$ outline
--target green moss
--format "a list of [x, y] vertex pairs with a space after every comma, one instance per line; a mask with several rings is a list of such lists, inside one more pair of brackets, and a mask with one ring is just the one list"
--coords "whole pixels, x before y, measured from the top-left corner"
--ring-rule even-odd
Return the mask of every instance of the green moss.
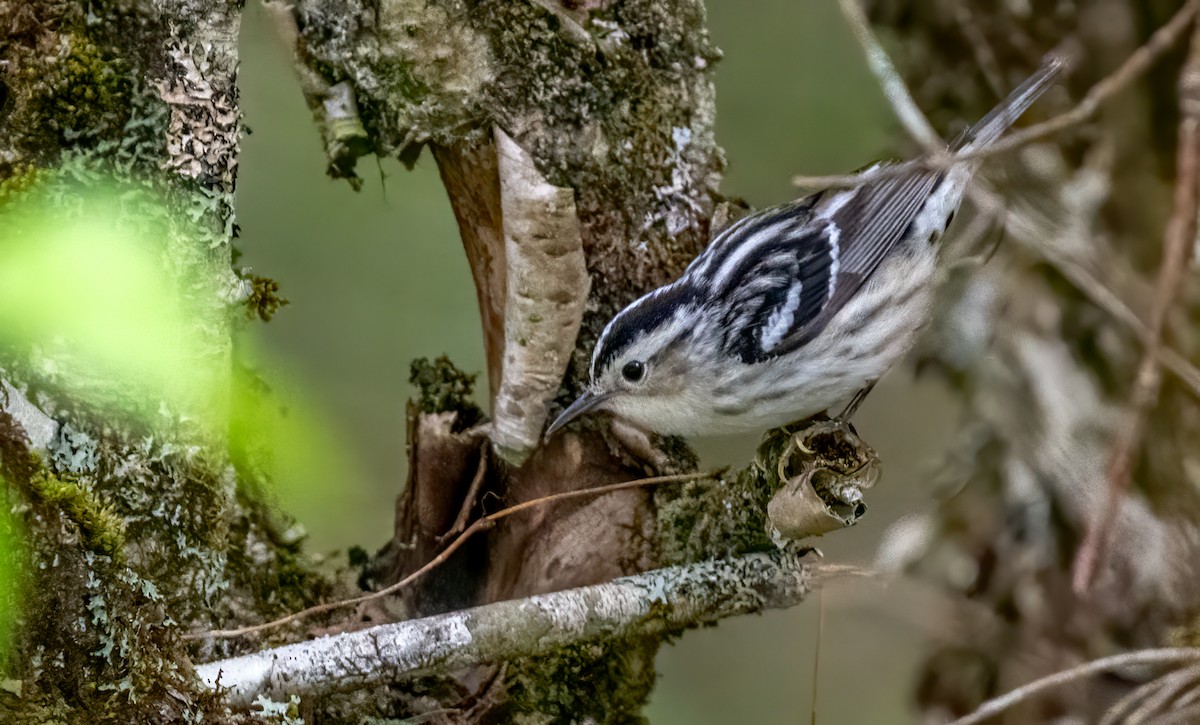
[[37, 166], [31, 163], [16, 163], [0, 171], [0, 207], [37, 186], [40, 176]]
[[67, 35], [70, 49], [66, 57], [51, 65], [46, 79], [41, 111], [56, 127], [65, 142], [82, 133], [108, 132], [121, 128], [128, 113], [131, 85], [122, 61], [105, 53], [86, 36], [79, 34]]
[[531, 658], [511, 663], [504, 676], [507, 699], [502, 709], [494, 713], [495, 722], [531, 723], [592, 721], [603, 723], [646, 722], [641, 715], [657, 678], [652, 662], [660, 640], [653, 637], [638, 637], [629, 639], [579, 644], [562, 648], [553, 655]]
[[251, 319], [256, 316], [264, 322], [269, 322], [277, 311], [282, 307], [291, 304], [289, 300], [279, 295], [279, 283], [271, 278], [256, 275], [252, 275], [248, 278], [252, 286], [252, 291], [246, 301], [247, 317]]
[[730, 557], [754, 551], [770, 550], [776, 548], [767, 532], [766, 505], [782, 484], [776, 473], [780, 456], [786, 448], [791, 436], [787, 429], [776, 429], [768, 434], [758, 449], [755, 463], [734, 474], [689, 482], [679, 487], [661, 487], [655, 493], [658, 532], [663, 565], [684, 564], [709, 559]]
[[[189, 671], [180, 665], [189, 656], [179, 631], [268, 620], [337, 595], [326, 578], [315, 573], [296, 545], [257, 498], [239, 496], [232, 473], [193, 451], [145, 440], [131, 446], [114, 437], [97, 440], [66, 426], [52, 447], [46, 465], [23, 448], [23, 431], [0, 413], [0, 453], [10, 508], [19, 514], [27, 545], [20, 565], [29, 577], [12, 658], [3, 676], [21, 684], [19, 696], [0, 690], [0, 722], [167, 722], [221, 719], [225, 709], [210, 692], [195, 691]], [[258, 640], [207, 643], [204, 658], [214, 658], [264, 646]], [[304, 634], [287, 630], [274, 633], [268, 644]], [[55, 469], [68, 463], [80, 465], [78, 474]], [[240, 715], [228, 722], [260, 721]], [[29, 474], [21, 486], [10, 477]]]
[[57, 508], [78, 528], [84, 545], [88, 550], [111, 557], [118, 562], [123, 561], [125, 540], [125, 521], [117, 515], [113, 506], [102, 501], [97, 495], [69, 476], [57, 477], [41, 470], [30, 482], [30, 489], [36, 499], [49, 506]]
[[[83, 8], [75, 4], [29, 3], [24, 19], [15, 24], [28, 27], [31, 22], [41, 23], [42, 31], [55, 30], [54, 41], [48, 35], [12, 36], [12, 42], [0, 45], [0, 59], [8, 65], [8, 83], [15, 89], [4, 120], [0, 124], [8, 142], [31, 158], [53, 165], [59, 150], [74, 146], [93, 146], [104, 139], [116, 139], [129, 118], [134, 85], [128, 62], [110, 46], [97, 42], [92, 33], [106, 32], [102, 23], [88, 23]], [[0, 24], [8, 28], [4, 10], [0, 10]], [[20, 8], [22, 3], [9, 6]]]
[[774, 547], [766, 531], [766, 505], [776, 488], [764, 473], [751, 466], [734, 475], [711, 480], [691, 481], [669, 492], [664, 490], [656, 493], [657, 513], [661, 560], [664, 565], [688, 563], [714, 558], [728, 557]]
[[417, 406], [421, 412], [429, 414], [452, 411], [459, 413], [455, 427], [460, 430], [471, 427], [483, 417], [482, 410], [473, 402], [473, 394], [477, 376], [460, 371], [444, 354], [432, 361], [426, 358], [415, 359], [411, 364], [409, 382], [418, 388]]

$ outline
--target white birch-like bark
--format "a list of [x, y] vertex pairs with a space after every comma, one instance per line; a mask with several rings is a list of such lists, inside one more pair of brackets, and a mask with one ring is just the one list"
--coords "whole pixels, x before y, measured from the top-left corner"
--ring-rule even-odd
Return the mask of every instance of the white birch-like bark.
[[249, 704], [261, 694], [276, 700], [295, 694], [317, 693], [365, 686], [431, 672], [447, 672], [466, 666], [550, 653], [563, 647], [587, 641], [667, 632], [766, 609], [793, 606], [804, 599], [814, 579], [800, 552], [789, 551], [659, 569], [601, 584], [509, 601], [302, 642], [239, 657], [199, 665], [196, 670], [202, 682], [210, 688], [219, 688], [232, 704]]
[[590, 289], [573, 189], [551, 185], [536, 168], [533, 157], [498, 127], [495, 131], [507, 272], [504, 329], [505, 340], [501, 381], [495, 402], [492, 440], [503, 457], [520, 464], [538, 444], [550, 404], [567, 369], [581, 325]]

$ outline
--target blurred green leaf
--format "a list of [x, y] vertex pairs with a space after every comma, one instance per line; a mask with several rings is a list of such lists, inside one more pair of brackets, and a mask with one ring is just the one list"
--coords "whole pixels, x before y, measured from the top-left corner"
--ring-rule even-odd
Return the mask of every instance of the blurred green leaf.
[[18, 562], [20, 539], [17, 534], [15, 521], [10, 513], [8, 483], [0, 477], [0, 664], [4, 663], [11, 643], [21, 589]]
[[[362, 490], [365, 480], [361, 465], [338, 429], [320, 409], [294, 384], [287, 381], [270, 367], [260, 364], [254, 368], [243, 366], [235, 367], [229, 431], [231, 450], [239, 470], [255, 479], [271, 482], [294, 513], [321, 516], [328, 511], [328, 502], [355, 490]], [[245, 362], [255, 356], [247, 342], [239, 352], [239, 358]]]
[[[98, 404], [112, 397], [113, 390], [156, 411], [161, 401], [176, 411], [198, 413], [197, 406], [211, 400], [215, 363], [197, 332], [220, 324], [217, 293], [172, 266], [165, 239], [167, 212], [142, 192], [112, 188], [89, 191], [65, 204], [37, 187], [0, 206], [0, 341], [41, 358], [56, 382], [75, 398]], [[139, 198], [130, 204], [130, 193]]]
[[357, 461], [333, 426], [300, 389], [282, 384], [277, 373], [264, 372], [248, 345], [239, 345], [231, 377], [231, 329], [243, 310], [218, 284], [229, 283], [228, 269], [198, 236], [189, 237], [186, 223], [142, 187], [90, 182], [83, 188], [48, 171], [40, 184], [0, 200], [0, 352], [31, 366], [40, 386], [102, 412], [100, 417], [130, 415], [150, 429], [177, 418], [190, 420], [219, 435], [229, 434], [230, 453], [246, 481], [276, 484], [277, 491], [319, 517], [330, 496], [342, 496], [363, 481]]

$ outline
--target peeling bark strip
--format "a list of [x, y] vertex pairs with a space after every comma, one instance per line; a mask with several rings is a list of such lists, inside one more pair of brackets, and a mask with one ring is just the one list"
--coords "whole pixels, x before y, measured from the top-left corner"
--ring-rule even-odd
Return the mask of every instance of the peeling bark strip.
[[471, 609], [334, 636], [198, 666], [195, 671], [209, 688], [220, 689], [232, 703], [246, 705], [262, 694], [274, 699], [368, 685], [431, 672], [446, 672], [466, 666], [550, 653], [565, 646], [602, 638], [621, 638], [636, 634], [659, 634], [766, 609], [794, 606], [805, 598], [813, 579], [801, 553], [751, 554], [741, 558], [661, 569], [592, 586], [481, 606]]
[[507, 268], [507, 289], [504, 318], [505, 343], [501, 382], [493, 408], [492, 440], [503, 457], [519, 465], [537, 445], [552, 400], [567, 369], [581, 325], [590, 288], [572, 189], [551, 185], [534, 165], [533, 158], [501, 129], [495, 129], [500, 185], [500, 196]]
[[43, 455], [55, 439], [59, 431], [59, 423], [48, 416], [28, 399], [22, 392], [11, 385], [8, 381], [0, 379], [0, 410], [9, 415], [22, 427], [28, 439], [28, 447], [32, 451]]
[[463, 143], [453, 146], [434, 146], [432, 150], [444, 185], [458, 224], [461, 241], [471, 269], [479, 307], [487, 366], [489, 394], [493, 396], [500, 386], [504, 344], [504, 317], [506, 286], [506, 260], [502, 229], [498, 163], [495, 146], [491, 142], [474, 144]]

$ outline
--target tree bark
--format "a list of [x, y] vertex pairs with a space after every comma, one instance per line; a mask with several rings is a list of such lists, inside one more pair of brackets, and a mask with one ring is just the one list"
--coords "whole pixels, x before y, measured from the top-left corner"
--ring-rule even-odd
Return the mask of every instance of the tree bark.
[[[207, 394], [169, 404], [137, 398], [58, 351], [4, 350], [0, 469], [27, 548], [13, 555], [28, 573], [19, 629], [0, 685], [0, 713], [21, 720], [97, 721], [264, 720], [300, 714], [312, 721], [369, 717], [624, 720], [636, 718], [653, 684], [653, 656], [665, 633], [707, 618], [672, 618], [669, 625], [484, 652], [422, 647], [415, 657], [441, 653], [414, 681], [352, 676], [246, 707], [201, 684], [189, 661], [208, 673], [232, 656], [320, 650], [306, 635], [314, 625], [356, 645], [462, 618], [466, 608], [508, 616], [525, 606], [623, 587], [610, 581], [656, 568], [675, 572], [763, 559], [776, 542], [854, 523], [863, 510], [828, 497], [830, 488], [858, 494], [878, 477], [878, 459], [850, 428], [826, 422], [771, 433], [748, 468], [661, 490], [633, 489], [541, 507], [505, 520], [390, 602], [406, 621], [355, 632], [365, 618], [391, 618], [387, 608], [332, 614], [250, 638], [181, 640], [180, 633], [253, 625], [345, 593], [308, 567], [295, 541], [258, 500], [263, 468], [236, 435], [193, 425], [195, 409], [225, 420], [248, 389], [229, 336], [242, 303], [259, 304], [264, 292], [232, 270], [233, 200], [240, 122], [235, 81], [239, 3], [166, 0], [82, 4], [0, 1], [0, 61], [0, 215], [35, 189], [71, 209], [101, 174], [123, 190], [120, 220], [155, 239], [163, 275], [202, 311], [193, 325]], [[411, 162], [428, 147], [440, 169], [477, 287], [488, 366], [489, 421], [471, 399], [473, 380], [445, 360], [413, 366], [420, 393], [409, 415], [410, 479], [398, 498], [395, 535], [370, 563], [363, 583], [376, 588], [399, 581], [437, 556], [488, 501], [508, 506], [657, 473], [695, 469], [695, 455], [679, 440], [639, 440], [592, 419], [545, 443], [537, 439], [548, 417], [579, 390], [599, 330], [627, 302], [678, 275], [731, 209], [717, 192], [724, 161], [714, 139], [713, 48], [699, 0], [300, 0], [293, 5], [267, 0], [272, 21], [293, 49], [299, 82], [325, 141], [331, 174], [353, 180], [355, 159], [370, 152]], [[987, 165], [1012, 200], [1001, 218], [1011, 240], [983, 270], [953, 271], [922, 360], [960, 390], [970, 409], [950, 478], [972, 483], [921, 522], [930, 544], [901, 557], [911, 571], [985, 604], [996, 616], [966, 622], [930, 655], [919, 694], [929, 713], [964, 713], [996, 691], [1109, 646], [1165, 643], [1196, 612], [1197, 496], [1188, 471], [1198, 470], [1196, 407], [1179, 378], [1168, 377], [1133, 470], [1137, 494], [1122, 503], [1111, 548], [1089, 593], [1071, 590], [1071, 554], [1103, 510], [1109, 446], [1146, 339], [1139, 327], [1096, 302], [1102, 291], [1143, 310], [1169, 206], [1176, 120], [1176, 56], [1082, 129]], [[1138, 3], [1106, 0], [1025, 16], [1021, 7], [876, 1], [871, 17], [904, 41], [889, 46], [937, 128], [980, 113], [1064, 40], [1081, 48], [1084, 61], [1057, 103], [1062, 107], [1141, 44], [1167, 17]], [[1012, 717], [1097, 716], [1130, 682], [1060, 696]], [[1194, 296], [1189, 290], [1167, 325], [1167, 344], [1188, 369]], [[807, 565], [785, 552], [794, 582], [807, 582]], [[86, 397], [61, 387], [64, 378], [86, 385]], [[656, 599], [630, 616], [661, 615]], [[973, 198], [996, 199], [985, 185]]]
[[[255, 291], [231, 266], [234, 188], [242, 127], [235, 81], [241, 2], [156, 1], [84, 3], [0, 1], [0, 225], [8, 253], [33, 224], [53, 219], [95, 221], [97, 212], [111, 213], [117, 234], [146, 241], [162, 279], [196, 312], [184, 332], [195, 359], [189, 361], [191, 396], [149, 400], [76, 358], [63, 346], [22, 347], [6, 336], [0, 361], [0, 475], [4, 480], [3, 528], [15, 530], [24, 547], [4, 552], [24, 574], [20, 582], [4, 582], [1, 606], [17, 609], [18, 631], [4, 661], [0, 719], [23, 722], [176, 722], [222, 711], [196, 687], [179, 631], [277, 616], [330, 594], [330, 584], [305, 566], [283, 523], [257, 499], [262, 482], [230, 446], [226, 429], [197, 422], [229, 419], [233, 389], [232, 328]], [[205, 657], [234, 654], [258, 646], [248, 642], [212, 642], [189, 653]], [[27, 217], [37, 199], [47, 202]]]

